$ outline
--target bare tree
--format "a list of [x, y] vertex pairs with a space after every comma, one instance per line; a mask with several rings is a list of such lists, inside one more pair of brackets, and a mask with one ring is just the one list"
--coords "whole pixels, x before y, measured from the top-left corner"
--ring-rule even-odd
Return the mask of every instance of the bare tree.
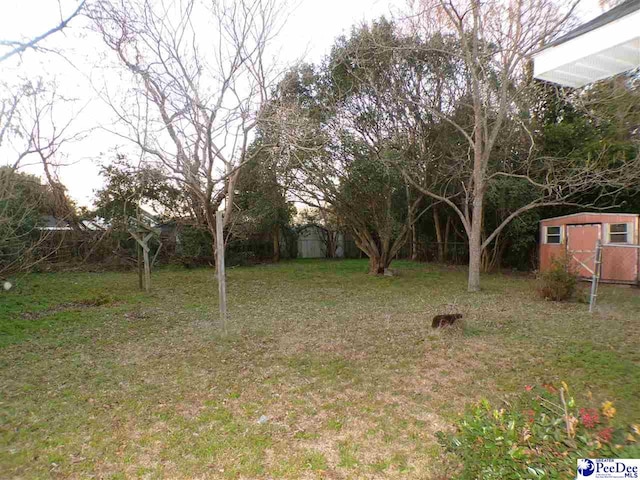
[[[40, 228], [42, 214], [50, 214], [62, 221], [66, 221], [79, 228], [76, 212], [56, 174], [61, 148], [81, 134], [70, 134], [70, 121], [63, 126], [56, 126], [59, 119], [54, 112], [54, 107], [65, 100], [57, 94], [54, 84], [47, 84], [38, 79], [23, 81], [17, 85], [2, 84], [0, 96], [0, 150], [5, 158], [6, 165], [1, 167], [0, 184], [0, 273], [8, 274], [27, 270], [55, 253], [59, 245], [53, 245], [46, 253], [39, 250], [48, 241], [48, 232]], [[20, 169], [40, 166], [48, 182], [43, 185], [36, 176], [23, 173]]]
[[[533, 140], [534, 134], [522, 118], [520, 108], [531, 84], [528, 66], [530, 54], [561, 32], [569, 22], [575, 3], [566, 5], [563, 10], [552, 0], [485, 0], [421, 0], [408, 23], [415, 34], [430, 37], [437, 33], [455, 37], [460, 48], [441, 51], [455, 58], [461, 68], [458, 75], [458, 88], [444, 97], [438, 106], [419, 98], [420, 106], [444, 123], [459, 140], [457, 144], [452, 143], [445, 160], [428, 169], [430, 175], [403, 170], [406, 180], [426, 195], [449, 206], [459, 217], [469, 241], [469, 291], [480, 290], [481, 254], [509, 222], [524, 212], [539, 207], [574, 203], [578, 195], [590, 188], [601, 186], [605, 194], [612, 194], [632, 182], [632, 176], [638, 169], [637, 165], [627, 165], [605, 168], [598, 160], [566, 163], [563, 159], [543, 158], [537, 155]], [[537, 194], [523, 205], [518, 205], [493, 232], [483, 232], [483, 217], [486, 193], [492, 182], [505, 178], [516, 179], [527, 183]], [[517, 135], [528, 140], [528, 147], [514, 156], [509, 150], [500, 150], [499, 146], [507, 147], [506, 136]]]
[[22, 53], [29, 49], [39, 49], [42, 41], [54, 34], [61, 31], [68, 26], [69, 23], [82, 12], [88, 0], [81, 0], [72, 12], [64, 16], [60, 10], [60, 18], [57, 24], [48, 30], [34, 37], [26, 39], [12, 40], [8, 39], [0, 40], [0, 49], [4, 50], [0, 55], [0, 62]]
[[279, 16], [282, 11], [276, 0], [224, 0], [207, 3], [196, 0], [173, 2], [102, 0], [90, 12], [97, 28], [120, 62], [139, 83], [133, 93], [132, 108], [122, 108], [110, 102], [120, 121], [128, 130], [123, 136], [132, 141], [142, 150], [148, 160], [161, 166], [170, 178], [180, 183], [184, 187], [198, 222], [207, 227], [216, 245], [216, 212], [223, 206], [225, 226], [231, 222], [234, 205], [235, 186], [240, 170], [259, 151], [248, 151], [259, 109], [267, 99], [275, 72], [268, 62], [268, 47], [278, 31]]
[[69, 143], [82, 139], [86, 133], [85, 131], [71, 131], [73, 119], [77, 111], [72, 115], [61, 115], [56, 112], [64, 104], [68, 109], [75, 101], [60, 95], [54, 82], [45, 83], [40, 79], [33, 81], [26, 81], [23, 87], [24, 94], [22, 111], [17, 126], [16, 134], [25, 144], [19, 155], [17, 162], [28, 161], [32, 158], [42, 167], [42, 171], [51, 192], [50, 206], [52, 214], [59, 220], [67, 222], [76, 230], [83, 230], [84, 226], [80, 221], [73, 203], [67, 194], [66, 188], [60, 180], [58, 174], [58, 169], [64, 164], [63, 155], [64, 147]]

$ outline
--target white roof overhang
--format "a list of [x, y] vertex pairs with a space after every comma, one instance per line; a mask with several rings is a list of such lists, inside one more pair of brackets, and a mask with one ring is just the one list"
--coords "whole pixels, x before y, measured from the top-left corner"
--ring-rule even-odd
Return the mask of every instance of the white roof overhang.
[[568, 34], [566, 40], [561, 39], [533, 55], [534, 65], [534, 77], [565, 86], [578, 87], [640, 67], [640, 8], [613, 20], [577, 35]]

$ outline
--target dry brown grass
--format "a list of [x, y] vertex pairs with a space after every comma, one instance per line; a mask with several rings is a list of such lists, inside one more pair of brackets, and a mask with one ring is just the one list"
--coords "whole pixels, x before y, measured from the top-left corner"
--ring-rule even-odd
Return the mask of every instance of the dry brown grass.
[[[639, 415], [640, 358], [635, 347], [640, 339], [640, 298], [632, 289], [604, 288], [601, 313], [590, 317], [585, 305], [547, 303], [536, 298], [531, 279], [487, 275], [482, 294], [465, 293], [464, 272], [402, 262], [395, 266], [402, 274], [391, 279], [366, 276], [366, 262], [297, 262], [274, 266], [234, 269], [229, 274], [231, 335], [222, 338], [217, 325], [214, 275], [210, 270], [162, 271], [154, 275], [154, 292], [148, 296], [136, 292], [133, 274], [60, 274], [31, 277], [10, 296], [4, 322], [12, 329], [0, 353], [2, 401], [0, 477], [129, 478], [451, 478], [457, 466], [438, 447], [433, 433], [449, 428], [464, 405], [485, 396], [498, 401], [518, 393], [526, 383], [568, 381], [580, 389], [612, 398], [630, 418]], [[458, 327], [433, 331], [430, 326], [432, 315], [453, 310], [464, 312], [464, 323]], [[58, 306], [96, 297], [102, 291], [109, 292], [111, 302], [70, 312]], [[29, 313], [37, 314], [29, 328], [17, 328]], [[264, 414], [270, 419], [262, 425], [256, 421]]]

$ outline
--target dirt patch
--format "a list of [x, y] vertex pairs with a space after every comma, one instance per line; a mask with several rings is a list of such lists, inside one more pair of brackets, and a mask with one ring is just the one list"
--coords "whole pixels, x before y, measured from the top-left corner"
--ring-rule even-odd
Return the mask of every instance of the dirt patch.
[[25, 312], [21, 314], [21, 318], [27, 320], [34, 320], [62, 312], [69, 311], [74, 311], [97, 307], [114, 303], [112, 298], [104, 296], [98, 296], [98, 297], [59, 304], [53, 307], [51, 307], [45, 310], [33, 312]]

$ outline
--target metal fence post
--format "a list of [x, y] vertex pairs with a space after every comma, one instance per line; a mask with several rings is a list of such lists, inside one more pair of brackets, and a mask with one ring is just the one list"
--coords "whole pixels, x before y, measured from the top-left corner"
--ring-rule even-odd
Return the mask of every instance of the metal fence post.
[[598, 284], [600, 279], [601, 267], [601, 254], [602, 248], [601, 241], [599, 238], [596, 242], [596, 246], [594, 268], [591, 287], [590, 297], [589, 312], [592, 313], [596, 304]]

